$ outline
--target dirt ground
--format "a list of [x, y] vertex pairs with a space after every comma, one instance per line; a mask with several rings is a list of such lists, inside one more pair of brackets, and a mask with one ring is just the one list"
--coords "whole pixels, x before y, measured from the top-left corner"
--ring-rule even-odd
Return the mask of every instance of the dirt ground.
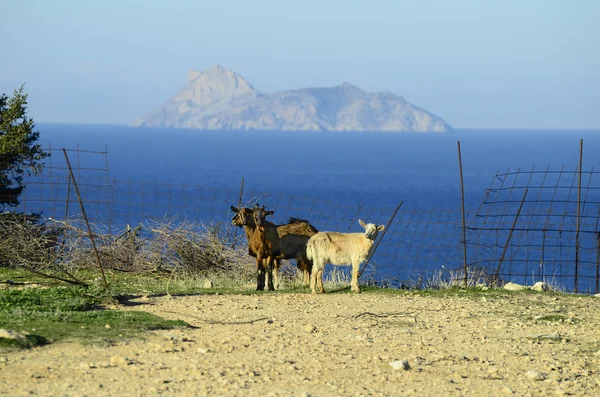
[[600, 298], [577, 298], [544, 294], [516, 294], [505, 297], [457, 295], [443, 298], [379, 293], [336, 293], [314, 296], [307, 294], [266, 293], [257, 295], [202, 295], [178, 297], [139, 298], [137, 306], [118, 307], [123, 310], [144, 310], [165, 318], [185, 320], [198, 328], [148, 333], [145, 340], [128, 341], [112, 346], [88, 346], [77, 343], [57, 343], [28, 351], [0, 353], [0, 395], [85, 396], [192, 396], [213, 395], [236, 396], [344, 396], [455, 395], [482, 396], [510, 395], [523, 396], [573, 395], [586, 396], [600, 395]]

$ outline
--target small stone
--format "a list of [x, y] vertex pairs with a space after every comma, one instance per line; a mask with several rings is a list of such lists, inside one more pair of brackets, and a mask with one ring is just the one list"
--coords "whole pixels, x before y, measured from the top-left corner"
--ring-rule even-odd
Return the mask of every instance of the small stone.
[[600, 293], [598, 293], [593, 296], [595, 297], [600, 297]]
[[105, 327], [106, 329], [110, 329], [112, 327], [108, 324], [106, 324]]
[[406, 360], [394, 360], [396, 361], [389, 362], [389, 364], [393, 369], [397, 370], [404, 369], [402, 370], [407, 370], [411, 369], [409, 362]]
[[548, 340], [560, 342], [564, 339], [558, 333], [554, 333], [552, 334], [538, 334], [534, 335], [531, 337], [532, 339], [543, 340]]
[[8, 361], [9, 360], [5, 357], [0, 357], [0, 363], [7, 363]]
[[205, 289], [209, 289], [214, 287], [214, 283], [210, 279], [206, 279], [204, 282], [203, 286]]
[[205, 354], [209, 352], [210, 352], [210, 350], [206, 348], [199, 348], [198, 347], [197, 352], [201, 354]]
[[316, 328], [315, 326], [311, 325], [306, 325], [304, 328], [305, 331], [309, 333], [315, 333], [317, 329]]
[[548, 291], [549, 289], [549, 287], [547, 283], [545, 282], [536, 282], [531, 288], [532, 290], [541, 292], [544, 291]]
[[536, 381], [542, 381], [546, 379], [547, 377], [546, 375], [540, 372], [533, 370], [529, 370], [528, 372], [527, 370], [526, 376], [530, 379]]
[[120, 356], [112, 356], [110, 360], [110, 365], [113, 366], [126, 366], [128, 363], [126, 359]]

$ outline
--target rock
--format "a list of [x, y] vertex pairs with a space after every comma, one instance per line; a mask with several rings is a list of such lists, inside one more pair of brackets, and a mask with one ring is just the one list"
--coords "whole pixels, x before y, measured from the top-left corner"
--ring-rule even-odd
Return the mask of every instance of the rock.
[[504, 289], [512, 291], [519, 291], [524, 290], [528, 287], [522, 285], [510, 282], [504, 286]]
[[315, 326], [311, 325], [306, 325], [304, 328], [305, 331], [309, 333], [315, 333], [317, 329], [316, 328]]
[[531, 288], [532, 290], [541, 292], [544, 291], [548, 291], [549, 289], [549, 287], [547, 283], [545, 282], [536, 282]]
[[596, 294], [595, 293], [594, 297], [600, 297], [600, 293]]
[[210, 289], [214, 287], [214, 283], [209, 279], [207, 279], [204, 281], [203, 288], [208, 289]]
[[0, 329], [0, 338], [10, 339], [19, 340], [25, 340], [26, 338], [25, 334], [17, 332], [18, 331], [4, 329]]
[[406, 360], [396, 360], [388, 363], [393, 369], [397, 370], [404, 369], [402, 370], [407, 370], [411, 369], [409, 362]]
[[105, 327], [106, 329], [110, 329], [112, 327], [108, 324], [106, 324]]
[[124, 366], [128, 365], [128, 363], [126, 359], [120, 356], [115, 356], [117, 355], [113, 356], [112, 356], [110, 360], [110, 365], [113, 366]]
[[542, 340], [550, 340], [559, 342], [563, 340], [563, 339], [558, 333], [555, 333], [551, 334], [536, 334], [531, 336], [531, 339]]
[[545, 374], [534, 370], [529, 370], [528, 372], [527, 370], [526, 376], [530, 379], [536, 381], [542, 381], [546, 379], [547, 377]]

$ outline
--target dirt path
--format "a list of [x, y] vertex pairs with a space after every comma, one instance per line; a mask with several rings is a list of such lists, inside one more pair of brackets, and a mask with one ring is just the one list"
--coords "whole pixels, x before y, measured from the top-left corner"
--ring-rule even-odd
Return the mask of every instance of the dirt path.
[[[523, 396], [570, 395], [587, 396], [600, 395], [600, 314], [598, 298], [557, 297], [548, 295], [512, 295], [508, 298], [472, 297], [431, 298], [414, 295], [366, 294], [320, 294], [275, 294], [247, 295], [207, 295], [139, 300], [144, 304], [124, 310], [144, 310], [166, 318], [185, 320], [199, 328], [176, 331], [158, 331], [150, 333], [145, 341], [133, 341], [112, 346], [84, 346], [74, 343], [58, 343], [31, 351], [0, 354], [0, 395], [137, 396], [166, 395], [189, 396], [206, 395], [249, 396], [339, 396], [457, 395], [480, 396], [513, 395]], [[393, 369], [389, 362], [407, 359], [410, 369]]]

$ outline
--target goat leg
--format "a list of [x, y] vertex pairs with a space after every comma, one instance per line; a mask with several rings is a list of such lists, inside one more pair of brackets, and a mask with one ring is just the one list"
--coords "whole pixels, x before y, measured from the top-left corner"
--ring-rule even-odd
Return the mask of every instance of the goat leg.
[[273, 264], [272, 260], [273, 260], [272, 256], [269, 256], [266, 261], [267, 261], [267, 267], [268, 285], [268, 289], [272, 291], [275, 290], [273, 283]]
[[273, 281], [275, 290], [278, 290], [280, 286], [279, 273], [279, 265], [280, 263], [278, 259], [274, 259], [273, 262]]
[[360, 289], [358, 285], [358, 276], [360, 264], [361, 263], [357, 264], [353, 263], [352, 266], [352, 274], [351, 289], [353, 292], [360, 293]]
[[264, 268], [262, 264], [262, 258], [260, 258], [260, 255], [257, 255], [257, 286], [256, 290], [264, 290], [265, 284], [265, 279]]
[[323, 270], [322, 268], [318, 270], [317, 278], [319, 286], [319, 293], [324, 293], [325, 291], [323, 285]]

